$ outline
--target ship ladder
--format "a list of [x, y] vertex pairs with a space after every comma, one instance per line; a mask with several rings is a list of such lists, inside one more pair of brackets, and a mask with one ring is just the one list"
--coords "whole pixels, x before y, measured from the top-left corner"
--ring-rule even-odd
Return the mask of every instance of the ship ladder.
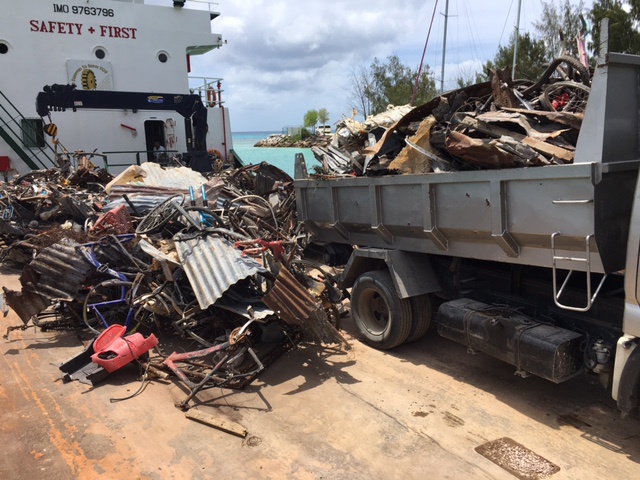
[[52, 159], [55, 155], [55, 152], [49, 144], [45, 144], [44, 148], [40, 146], [31, 148], [21, 146], [24, 138], [29, 138], [34, 144], [38, 143], [36, 138], [39, 134], [30, 128], [24, 128], [23, 124], [26, 119], [13, 103], [9, 99], [4, 93], [0, 91], [0, 136], [24, 163], [30, 168], [34, 170], [51, 168], [55, 165]]

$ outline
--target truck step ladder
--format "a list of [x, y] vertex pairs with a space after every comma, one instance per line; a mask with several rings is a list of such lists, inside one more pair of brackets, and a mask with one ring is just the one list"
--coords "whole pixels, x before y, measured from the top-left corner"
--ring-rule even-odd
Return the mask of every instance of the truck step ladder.
[[[585, 257], [575, 257], [561, 256], [556, 254], [556, 247], [555, 243], [556, 237], [560, 236], [562, 232], [554, 232], [551, 236], [552, 268], [554, 303], [562, 309], [579, 312], [586, 312], [591, 308], [605, 281], [607, 274], [604, 274], [596, 289], [592, 295], [591, 274], [591, 254], [590, 243], [594, 235], [590, 234], [585, 237]], [[570, 270], [558, 291], [557, 285], [557, 261], [574, 262], [578, 262], [586, 264], [586, 305], [583, 307], [578, 307], [561, 304], [560, 298], [572, 275], [575, 270]]]

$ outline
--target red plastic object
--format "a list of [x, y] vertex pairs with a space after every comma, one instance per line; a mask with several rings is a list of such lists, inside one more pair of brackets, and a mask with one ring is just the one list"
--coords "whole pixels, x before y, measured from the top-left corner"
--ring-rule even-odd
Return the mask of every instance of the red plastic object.
[[123, 337], [126, 333], [126, 326], [117, 324], [109, 326], [104, 332], [102, 332], [94, 342], [93, 348], [96, 353], [108, 350], [110, 344], [115, 340]]
[[95, 353], [91, 356], [92, 362], [99, 365], [110, 373], [126, 365], [150, 350], [158, 344], [158, 341], [154, 334], [146, 338], [141, 334], [137, 333], [124, 337], [126, 331], [126, 327], [119, 325], [112, 325], [103, 332], [95, 341], [93, 346]]
[[[283, 245], [289, 242], [281, 241], [267, 241], [260, 239], [254, 239], [256, 240], [244, 241], [238, 241], [234, 243], [234, 248], [242, 249], [242, 255], [255, 255], [270, 249], [278, 260], [283, 261], [284, 259], [285, 251]], [[259, 245], [258, 247], [254, 247], [255, 245]], [[251, 247], [253, 248], [246, 248]]]
[[6, 172], [10, 170], [11, 168], [10, 160], [8, 156], [0, 156], [0, 172]]
[[90, 232], [101, 232], [106, 231], [117, 234], [124, 234], [132, 232], [133, 229], [130, 215], [125, 205], [121, 205], [102, 215], [91, 229]]

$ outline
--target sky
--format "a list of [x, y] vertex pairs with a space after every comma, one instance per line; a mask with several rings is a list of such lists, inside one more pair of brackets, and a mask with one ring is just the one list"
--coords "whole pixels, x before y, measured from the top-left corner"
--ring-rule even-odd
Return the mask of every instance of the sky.
[[[348, 96], [351, 86], [350, 74], [359, 66], [369, 67], [375, 58], [382, 60], [395, 53], [406, 66], [418, 68], [437, 0], [221, 0], [213, 8], [221, 13], [212, 23], [212, 32], [221, 34], [226, 43], [219, 49], [192, 59], [192, 75], [223, 78], [223, 99], [230, 112], [232, 131], [280, 131], [287, 126], [300, 126], [307, 110], [327, 108], [331, 125], [352, 112]], [[448, 20], [444, 82], [445, 90], [454, 88], [456, 77], [472, 77], [488, 59], [493, 59], [499, 45], [506, 45], [517, 24], [518, 0], [449, 0], [448, 16], [445, 15], [446, 0], [439, 0], [423, 62], [435, 73], [436, 83], [440, 87], [445, 17]], [[536, 33], [532, 23], [540, 19], [543, 0], [523, 0], [520, 15], [520, 32]], [[201, 8], [202, 4], [187, 0], [188, 8]], [[589, 8], [593, 1], [585, 0]]]

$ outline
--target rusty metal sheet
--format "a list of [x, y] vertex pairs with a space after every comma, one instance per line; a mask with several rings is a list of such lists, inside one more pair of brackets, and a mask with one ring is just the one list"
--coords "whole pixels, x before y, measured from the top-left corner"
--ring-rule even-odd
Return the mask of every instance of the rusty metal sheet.
[[42, 250], [34, 260], [24, 268], [20, 280], [25, 290], [37, 293], [49, 299], [56, 299], [69, 301], [81, 298], [78, 294], [80, 289], [90, 274], [95, 269], [75, 248], [79, 244], [72, 240], [65, 238], [59, 242]]
[[435, 116], [431, 115], [420, 123], [418, 130], [415, 135], [408, 139], [408, 146], [403, 149], [389, 165], [389, 170], [397, 170], [405, 174], [430, 173], [433, 169], [431, 163], [431, 159], [412, 146], [410, 142], [431, 154], [432, 157], [439, 157], [439, 152], [431, 146], [430, 141], [431, 131], [437, 122]]
[[234, 248], [231, 242], [223, 238], [212, 235], [198, 235], [200, 236], [186, 238], [178, 236], [174, 238], [178, 256], [201, 308], [205, 309], [216, 302], [230, 287], [239, 281], [260, 272], [267, 272], [264, 267], [250, 257], [242, 255], [240, 251]]
[[[154, 208], [173, 195], [179, 193], [187, 194], [186, 192], [174, 191], [172, 193], [159, 195], [139, 195], [123, 192], [122, 193], [127, 195], [129, 199], [129, 203], [121, 196], [110, 201], [102, 209], [103, 212], [107, 212], [113, 210], [121, 205], [125, 205], [130, 213], [138, 216], [142, 216], [147, 214]], [[135, 213], [131, 207], [131, 206], [135, 207]]]
[[275, 283], [271, 290], [263, 297], [262, 301], [269, 307], [284, 321], [291, 324], [302, 324], [304, 320], [308, 319], [312, 313], [318, 310], [318, 305], [306, 288], [302, 285], [283, 267], [279, 273]]
[[584, 113], [564, 112], [549, 112], [537, 110], [529, 110], [518, 108], [505, 108], [504, 111], [514, 112], [533, 117], [540, 117], [559, 124], [568, 126], [576, 130], [580, 130], [581, 125], [584, 118]]
[[563, 128], [559, 125], [554, 123], [549, 123], [539, 124], [534, 121], [529, 120], [529, 118], [524, 115], [517, 112], [495, 111], [491, 111], [480, 114], [476, 118], [480, 121], [490, 123], [511, 124], [510, 126], [515, 127], [516, 133], [519, 133], [519, 127], [526, 132], [526, 135], [540, 141], [545, 141], [555, 138], [570, 130], [567, 128]]
[[446, 146], [447, 152], [456, 157], [474, 166], [490, 169], [506, 168], [515, 166], [515, 160], [513, 155], [499, 148], [493, 140], [471, 138], [459, 132], [452, 131], [447, 135]]
[[281, 268], [275, 283], [271, 290], [262, 298], [263, 303], [273, 309], [280, 319], [290, 324], [298, 325], [305, 335], [317, 342], [327, 344], [342, 344], [346, 349], [350, 348], [348, 343], [329, 321], [320, 301], [315, 299], [307, 289], [285, 268]]
[[96, 213], [94, 212], [86, 202], [72, 196], [67, 195], [62, 197], [55, 199], [55, 202], [66, 212], [73, 217], [77, 219], [85, 219]]
[[37, 293], [23, 290], [19, 291], [8, 290], [6, 287], [3, 287], [4, 294], [6, 302], [16, 313], [24, 323], [26, 325], [33, 316], [36, 315], [46, 309], [50, 304], [49, 299]]

